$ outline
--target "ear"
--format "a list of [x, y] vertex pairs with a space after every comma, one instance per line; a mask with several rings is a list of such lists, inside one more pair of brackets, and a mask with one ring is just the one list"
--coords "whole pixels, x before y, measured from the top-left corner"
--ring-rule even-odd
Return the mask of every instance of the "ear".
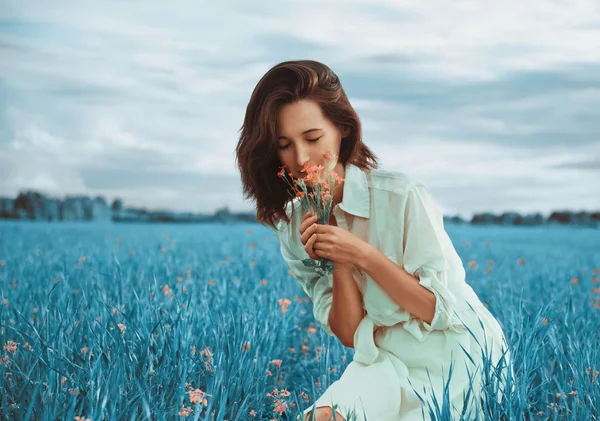
[[342, 131], [342, 138], [344, 138], [348, 136], [351, 132], [351, 128], [349, 127], [345, 127], [345, 125]]

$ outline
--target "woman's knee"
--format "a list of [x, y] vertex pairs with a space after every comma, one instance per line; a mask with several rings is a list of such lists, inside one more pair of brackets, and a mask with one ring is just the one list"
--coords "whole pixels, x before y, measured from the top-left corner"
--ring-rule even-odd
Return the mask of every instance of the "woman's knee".
[[310, 411], [305, 416], [304, 421], [331, 421], [329, 420], [336, 421], [347, 421], [339, 412], [335, 412], [335, 417], [332, 412], [332, 408], [328, 406], [324, 407], [319, 407], [315, 410], [313, 415]]

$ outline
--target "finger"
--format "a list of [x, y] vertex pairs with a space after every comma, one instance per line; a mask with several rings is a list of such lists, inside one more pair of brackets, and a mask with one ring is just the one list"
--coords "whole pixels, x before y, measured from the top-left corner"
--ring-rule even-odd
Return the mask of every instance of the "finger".
[[329, 229], [330, 231], [331, 226], [327, 224], [316, 224], [317, 226], [316, 232], [320, 234], [323, 234], [330, 233]]
[[309, 239], [306, 244], [305, 246], [305, 250], [311, 259], [315, 260], [319, 260], [319, 256], [314, 253], [314, 251], [313, 246], [317, 238], [317, 234], [313, 234]]
[[308, 227], [301, 236], [301, 241], [305, 246], [308, 240], [317, 230], [318, 224], [313, 223], [313, 224]]
[[315, 215], [304, 220], [301, 224], [299, 230], [301, 235], [304, 234], [304, 233], [306, 229], [317, 221], [317, 217]]
[[313, 253], [318, 257], [314, 260], [317, 260], [323, 257], [325, 257], [325, 249], [323, 249], [323, 244], [321, 240], [321, 235], [318, 235], [318, 241], [317, 238], [317, 234], [315, 234], [315, 241], [312, 245], [313, 249], [312, 247]]
[[309, 212], [306, 212], [303, 216], [301, 220], [301, 222], [304, 222], [304, 220], [311, 216], [312, 216], [312, 212], [311, 211], [307, 211]]

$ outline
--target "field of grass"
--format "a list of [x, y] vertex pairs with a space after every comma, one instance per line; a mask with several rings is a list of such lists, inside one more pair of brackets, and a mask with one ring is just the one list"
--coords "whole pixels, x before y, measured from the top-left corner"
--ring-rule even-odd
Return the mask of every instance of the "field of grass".
[[[278, 242], [267, 228], [254, 224], [220, 225], [126, 224], [0, 222], [0, 418], [12, 420], [292, 420], [339, 378], [355, 352], [321, 330], [312, 317], [312, 304], [296, 283], [280, 255]], [[447, 226], [448, 231], [466, 268], [468, 282], [504, 327], [511, 348], [515, 389], [504, 401], [488, 403], [490, 420], [595, 420], [600, 410], [600, 230], [588, 228]]]

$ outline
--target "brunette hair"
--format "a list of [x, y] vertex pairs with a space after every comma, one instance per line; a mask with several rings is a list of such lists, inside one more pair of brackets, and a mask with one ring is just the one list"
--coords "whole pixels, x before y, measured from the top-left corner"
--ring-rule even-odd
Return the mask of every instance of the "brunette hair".
[[263, 76], [255, 87], [247, 106], [240, 137], [236, 149], [236, 159], [240, 172], [243, 186], [244, 198], [256, 200], [257, 221], [274, 228], [277, 220], [282, 219], [287, 223], [291, 222], [286, 210], [287, 203], [294, 199], [295, 195], [286, 182], [277, 175], [283, 165], [277, 156], [278, 140], [278, 131], [277, 118], [279, 109], [284, 105], [305, 99], [317, 101], [324, 116], [339, 127], [350, 127], [351, 133], [342, 140], [338, 160], [345, 166], [350, 163], [366, 171], [378, 167], [378, 157], [363, 143], [361, 123], [357, 114], [351, 105], [336, 74], [327, 65], [311, 60], [283, 61], [273, 67]]

